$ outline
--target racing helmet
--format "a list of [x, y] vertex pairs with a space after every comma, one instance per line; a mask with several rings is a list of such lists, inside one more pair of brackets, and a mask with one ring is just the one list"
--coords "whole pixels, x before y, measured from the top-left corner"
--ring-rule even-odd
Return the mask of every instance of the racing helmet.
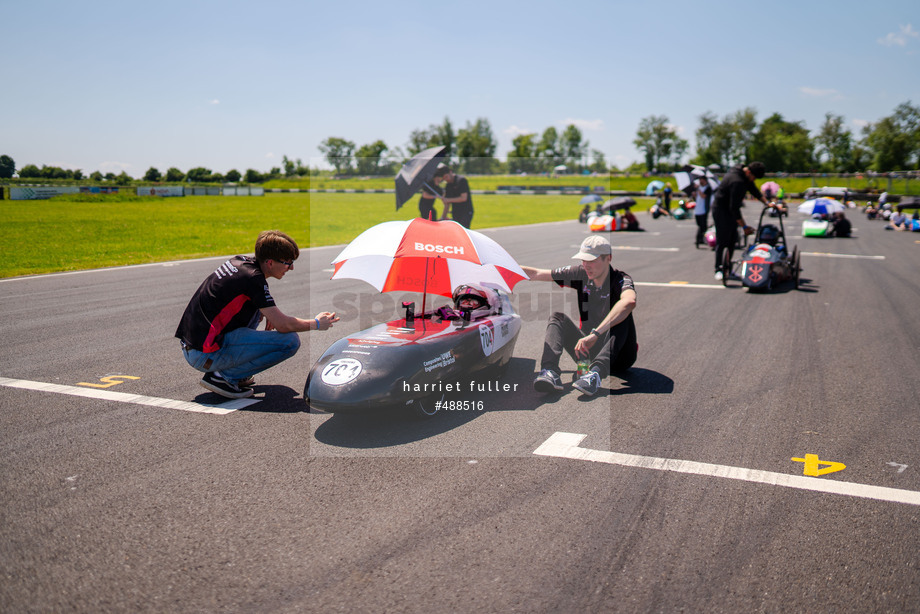
[[756, 241], [760, 243], [765, 243], [772, 246], [776, 246], [779, 236], [779, 229], [776, 225], [768, 224], [761, 227], [759, 234]]
[[462, 284], [455, 288], [452, 296], [455, 308], [463, 314], [465, 318], [472, 320], [497, 312], [499, 305], [498, 293], [491, 289], [485, 288], [472, 284]]

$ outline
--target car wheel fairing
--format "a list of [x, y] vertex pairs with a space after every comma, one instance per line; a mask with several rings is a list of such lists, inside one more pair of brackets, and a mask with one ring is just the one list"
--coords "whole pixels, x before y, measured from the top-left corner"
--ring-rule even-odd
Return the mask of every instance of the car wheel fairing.
[[723, 286], [728, 287], [728, 282], [731, 276], [732, 269], [732, 265], [729, 252], [726, 249], [723, 254], [722, 265], [722, 269], [723, 275], [722, 280]]
[[442, 403], [446, 395], [440, 395], [440, 397], [436, 396], [432, 396], [421, 399], [416, 399], [410, 404], [409, 408], [413, 416], [422, 419], [429, 419], [440, 413], [440, 407], [439, 403]]

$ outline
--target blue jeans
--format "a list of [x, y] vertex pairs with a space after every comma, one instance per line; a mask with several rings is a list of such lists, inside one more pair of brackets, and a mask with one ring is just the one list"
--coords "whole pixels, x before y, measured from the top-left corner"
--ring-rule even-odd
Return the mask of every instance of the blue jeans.
[[[206, 353], [193, 349], [183, 349], [184, 356], [190, 366], [201, 372], [212, 372], [219, 371], [221, 376], [229, 382], [234, 383], [263, 371], [293, 356], [298, 350], [301, 343], [299, 335], [295, 332], [285, 333], [274, 331], [260, 331], [249, 328], [238, 328], [226, 334], [218, 351], [210, 353]], [[205, 364], [210, 360], [210, 365]]]

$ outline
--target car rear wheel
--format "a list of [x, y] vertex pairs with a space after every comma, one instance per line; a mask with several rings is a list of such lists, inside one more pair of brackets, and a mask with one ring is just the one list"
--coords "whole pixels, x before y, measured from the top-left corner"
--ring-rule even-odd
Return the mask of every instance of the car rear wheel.
[[793, 273], [794, 285], [795, 289], [799, 289], [800, 281], [800, 273], [801, 269], [800, 262], [800, 254], [796, 245], [794, 249], [792, 258], [793, 266]]

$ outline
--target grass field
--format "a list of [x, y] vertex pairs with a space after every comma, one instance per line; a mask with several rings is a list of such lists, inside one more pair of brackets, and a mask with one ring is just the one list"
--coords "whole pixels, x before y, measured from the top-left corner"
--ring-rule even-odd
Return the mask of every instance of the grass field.
[[[167, 198], [79, 195], [36, 201], [0, 201], [0, 251], [4, 264], [0, 277], [7, 277], [253, 252], [254, 239], [261, 230], [276, 228], [289, 233], [301, 247], [344, 244], [372, 225], [389, 220], [410, 219], [418, 214], [416, 197], [397, 212], [393, 194], [330, 194], [284, 193], [260, 197], [206, 196]], [[473, 229], [575, 219], [580, 209], [577, 196], [527, 195], [475, 195]], [[640, 209], [649, 207], [653, 199], [640, 199]]]

